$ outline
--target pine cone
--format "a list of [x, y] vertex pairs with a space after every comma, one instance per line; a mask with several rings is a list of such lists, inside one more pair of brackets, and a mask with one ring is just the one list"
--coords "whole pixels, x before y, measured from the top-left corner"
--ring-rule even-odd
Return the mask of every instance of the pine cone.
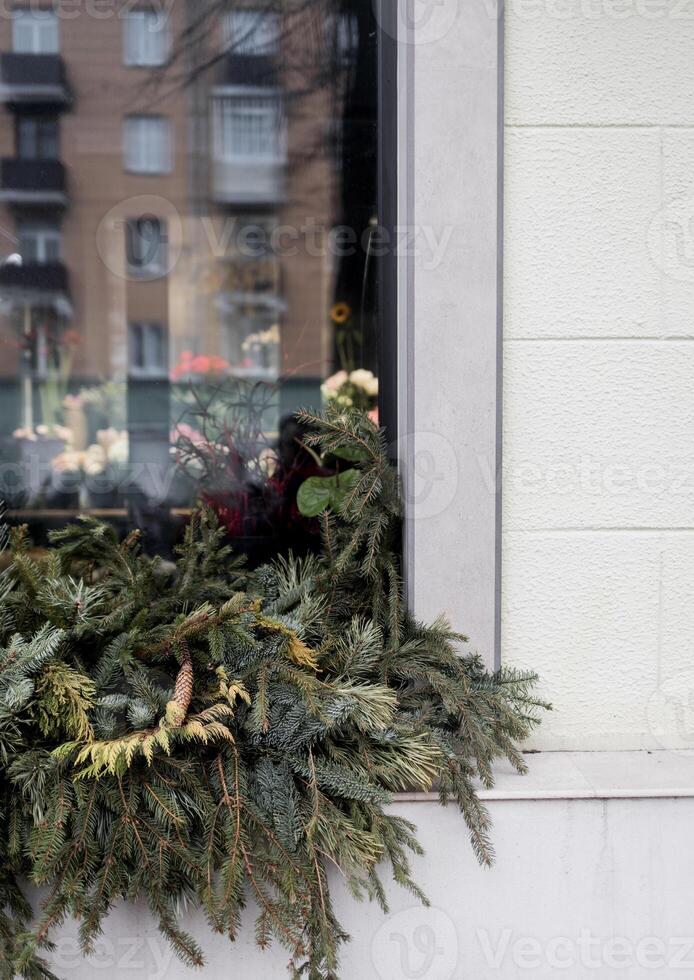
[[182, 646], [182, 663], [176, 679], [173, 698], [169, 705], [175, 710], [169, 712], [174, 727], [180, 727], [186, 718], [192, 697], [194, 681], [192, 658], [186, 645]]

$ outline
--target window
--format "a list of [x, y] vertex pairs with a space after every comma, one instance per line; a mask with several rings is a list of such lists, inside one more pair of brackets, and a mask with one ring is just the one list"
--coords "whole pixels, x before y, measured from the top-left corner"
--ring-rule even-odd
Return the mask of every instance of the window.
[[285, 155], [284, 123], [279, 96], [227, 95], [215, 98], [214, 111], [214, 156], [219, 161], [252, 160], [267, 162], [283, 162]]
[[165, 64], [170, 56], [171, 42], [170, 21], [169, 16], [165, 11], [145, 10], [131, 10], [124, 15], [124, 64], [128, 66], [159, 66]]
[[[142, 525], [151, 549], [167, 554], [180, 536], [185, 516], [201, 497], [215, 497], [229, 537], [241, 537], [251, 566], [290, 546], [298, 553], [314, 544], [311, 529], [296, 519], [295, 494], [304, 476], [315, 473], [316, 459], [301, 450], [303, 431], [292, 416], [301, 406], [316, 411], [336, 397], [376, 412], [379, 364], [390, 369], [396, 357], [382, 357], [381, 308], [399, 308], [390, 293], [381, 303], [381, 281], [378, 185], [378, 24], [371, 0], [211, 0], [98, 0], [104, 16], [72, 16], [66, 7], [85, 9], [85, 3], [56, 0], [11, 0], [20, 10], [15, 21], [15, 45], [26, 50], [62, 49], [67, 77], [63, 80], [60, 55], [15, 55], [4, 67], [10, 111], [0, 112], [0, 141], [7, 159], [1, 196], [10, 209], [0, 277], [0, 494], [11, 521], [28, 522], [35, 541], [86, 507], [105, 511], [120, 533]], [[119, 472], [107, 494], [94, 474], [100, 465], [112, 473]], [[8, 20], [4, 49], [13, 44]], [[57, 13], [32, 14], [41, 5]], [[197, 463], [184, 447], [199, 449]]]
[[280, 350], [281, 332], [277, 313], [270, 304], [255, 303], [245, 302], [242, 309], [230, 304], [223, 313], [221, 321], [222, 329], [220, 338], [223, 355], [229, 363], [236, 377], [275, 380], [280, 376]]
[[171, 129], [169, 120], [161, 116], [133, 115], [127, 117], [124, 123], [124, 161], [126, 169], [134, 173], [151, 174], [163, 174], [171, 172]]
[[32, 116], [18, 116], [16, 126], [17, 156], [22, 159], [57, 159], [59, 155], [59, 126], [56, 117]]
[[131, 377], [152, 378], [161, 378], [167, 374], [167, 345], [165, 329], [160, 323], [139, 322], [129, 324], [129, 373]]
[[328, 16], [325, 23], [326, 43], [334, 52], [334, 58], [337, 65], [341, 66], [349, 66], [357, 50], [359, 42], [359, 35], [358, 20], [354, 14], [345, 13]]
[[275, 14], [251, 9], [230, 11], [226, 17], [224, 27], [226, 45], [229, 51], [234, 54], [247, 55], [272, 55], [277, 53], [279, 49], [280, 31], [279, 17]]
[[142, 216], [136, 219], [128, 220], [126, 227], [126, 259], [129, 272], [134, 275], [147, 278], [160, 276], [164, 274], [166, 269], [167, 249], [167, 239], [166, 222], [153, 216]]
[[59, 52], [59, 32], [57, 15], [52, 11], [37, 9], [17, 9], [12, 12], [12, 29], [13, 51], [19, 53], [42, 54], [53, 54]]
[[24, 262], [36, 262], [42, 264], [61, 261], [61, 232], [57, 224], [47, 223], [21, 222], [18, 227], [19, 250]]

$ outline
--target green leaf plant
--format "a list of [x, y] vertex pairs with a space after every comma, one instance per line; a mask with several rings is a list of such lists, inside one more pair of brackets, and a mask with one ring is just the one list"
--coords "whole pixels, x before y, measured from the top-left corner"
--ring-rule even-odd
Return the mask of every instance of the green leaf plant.
[[339, 512], [354, 491], [360, 479], [360, 472], [355, 469], [349, 469], [326, 477], [315, 476], [307, 479], [300, 486], [297, 496], [297, 505], [302, 515], [306, 517], [316, 517], [327, 510]]
[[[256, 939], [262, 948], [276, 940], [290, 950], [290, 976], [329, 980], [339, 977], [339, 948], [347, 938], [334, 913], [327, 871], [337, 867], [353, 896], [387, 905], [381, 875], [389, 867], [397, 882], [426, 902], [411, 874], [411, 857], [422, 853], [412, 825], [387, 807], [396, 791], [437, 789], [441, 802], [458, 805], [480, 862], [492, 861], [488, 815], [476, 792], [477, 785], [492, 786], [494, 759], [506, 757], [522, 772], [525, 766], [517, 744], [536, 726], [543, 705], [531, 694], [535, 676], [509, 671], [488, 674], [479, 658], [459, 651], [463, 639], [442, 620], [426, 626], [413, 620], [402, 598], [399, 556], [401, 506], [397, 478], [387, 458], [383, 435], [364, 415], [329, 410], [325, 416], [302, 415], [315, 451], [351, 463], [324, 500], [317, 491], [302, 489], [322, 524], [323, 553], [299, 560], [289, 555], [250, 574], [232, 553], [210, 511], [192, 517], [174, 565], [144, 555], [137, 531], [120, 543], [113, 529], [87, 517], [52, 535], [52, 547], [42, 559], [30, 555], [25, 530], [12, 532], [6, 567], [0, 578], [0, 977], [52, 978], [44, 953], [66, 917], [78, 918], [83, 952], [91, 952], [109, 911], [120, 901], [145, 900], [162, 933], [186, 964], [203, 965], [203, 950], [182, 925], [179, 910], [189, 904], [201, 906], [212, 930], [235, 939], [248, 901], [257, 908]], [[46, 891], [35, 917], [22, 889], [26, 880]]]

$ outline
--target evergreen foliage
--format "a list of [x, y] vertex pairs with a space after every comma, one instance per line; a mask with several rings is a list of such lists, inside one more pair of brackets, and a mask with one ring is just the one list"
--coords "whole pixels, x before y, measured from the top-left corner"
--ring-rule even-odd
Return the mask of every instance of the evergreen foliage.
[[[480, 861], [490, 862], [489, 818], [475, 791], [475, 779], [491, 787], [493, 760], [503, 755], [524, 770], [517, 744], [536, 725], [541, 704], [531, 694], [534, 676], [506, 671], [489, 675], [477, 657], [458, 654], [459, 637], [441, 620], [428, 627], [413, 621], [403, 602], [398, 557], [401, 510], [396, 476], [387, 458], [382, 434], [363, 415], [332, 410], [321, 418], [305, 415], [315, 449], [355, 471], [336, 509], [322, 513], [323, 553], [299, 560], [288, 556], [249, 575], [232, 555], [212, 514], [203, 510], [191, 520], [175, 567], [142, 554], [137, 533], [120, 543], [112, 529], [86, 517], [53, 536], [54, 549], [40, 561], [30, 556], [24, 531], [12, 532], [10, 563], [0, 578], [0, 977], [50, 978], [41, 954], [66, 916], [78, 917], [84, 952], [91, 950], [108, 912], [117, 901], [144, 899], [177, 953], [189, 965], [203, 964], [203, 950], [181, 927], [179, 911], [188, 901], [202, 906], [212, 929], [235, 939], [247, 900], [257, 904], [256, 941], [264, 947], [275, 938], [291, 952], [291, 976], [324, 980], [339, 977], [338, 949], [346, 937], [334, 914], [326, 871], [337, 865], [354, 897], [375, 899], [386, 908], [380, 868], [388, 863], [396, 880], [425, 901], [410, 873], [410, 856], [421, 853], [414, 827], [386, 807], [394, 791], [438, 789], [443, 803], [452, 798], [461, 809]], [[36, 922], [20, 889], [23, 878], [48, 889]]]

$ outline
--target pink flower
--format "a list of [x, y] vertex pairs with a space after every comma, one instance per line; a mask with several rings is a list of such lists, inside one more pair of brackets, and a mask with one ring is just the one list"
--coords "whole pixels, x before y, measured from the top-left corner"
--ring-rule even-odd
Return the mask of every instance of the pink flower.
[[336, 373], [327, 379], [325, 381], [322, 387], [328, 392], [336, 392], [350, 379], [346, 371], [342, 370]]
[[220, 375], [229, 371], [232, 367], [227, 360], [217, 355], [193, 355], [191, 351], [186, 350], [181, 353], [178, 363], [172, 369], [170, 373], [171, 379], [175, 381], [186, 375], [193, 374], [205, 375], [212, 374]]
[[55, 473], [79, 472], [85, 462], [86, 454], [82, 452], [72, 451], [65, 451], [55, 456], [51, 461], [51, 467]]
[[177, 444], [179, 440], [184, 439], [196, 446], [203, 446], [207, 445], [207, 441], [202, 434], [188, 423], [182, 422], [173, 427], [170, 433], [170, 441], [173, 445]]

